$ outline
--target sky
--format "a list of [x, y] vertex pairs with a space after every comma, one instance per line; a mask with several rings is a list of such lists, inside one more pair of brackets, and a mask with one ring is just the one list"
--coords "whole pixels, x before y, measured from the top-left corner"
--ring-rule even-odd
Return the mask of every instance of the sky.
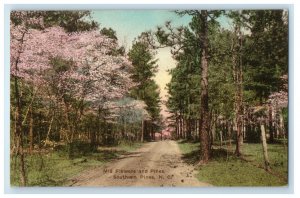
[[[101, 11], [92, 11], [92, 18], [96, 21], [100, 23], [100, 28], [106, 27], [110, 27], [115, 30], [118, 38], [119, 45], [125, 46], [127, 50], [131, 48], [132, 43], [134, 39], [138, 37], [142, 32], [150, 30], [155, 30], [157, 26], [164, 26], [166, 21], [171, 21], [173, 26], [175, 27], [183, 25], [188, 25], [192, 17], [188, 16], [180, 17], [173, 12], [168, 10], [103, 10]], [[158, 59], [158, 71], [154, 79], [160, 88], [160, 95], [162, 100], [166, 100], [167, 91], [165, 88], [166, 84], [170, 81], [171, 77], [166, 70], [176, 67], [176, 62], [172, 58], [170, 52], [170, 48], [165, 48], [157, 50], [156, 58]], [[163, 104], [161, 113], [165, 116], [167, 115], [166, 108]]]
[[116, 31], [118, 39], [120, 44], [124, 45], [128, 48], [130, 47], [133, 40], [143, 32], [146, 31], [155, 29], [158, 26], [163, 26], [166, 21], [171, 21], [176, 26], [183, 25], [187, 25], [189, 22], [191, 17], [187, 16], [183, 17], [180, 17], [173, 12], [169, 10], [101, 10], [99, 11], [92, 11], [92, 18], [100, 23], [100, 28], [106, 27], [110, 27]]
[[[119, 45], [125, 46], [127, 52], [131, 47], [132, 43], [141, 33], [145, 31], [154, 30], [159, 26], [164, 26], [166, 21], [171, 21], [172, 27], [177, 27], [182, 25], [187, 26], [191, 20], [191, 16], [185, 16], [181, 17], [177, 15], [172, 11], [168, 10], [100, 10], [98, 11], [92, 11], [91, 17], [100, 24], [100, 28], [106, 27], [107, 28], [111, 28], [115, 30], [118, 38]], [[154, 79], [160, 88], [160, 95], [162, 100], [165, 101], [167, 98], [167, 91], [165, 88], [167, 83], [171, 81], [171, 77], [166, 70], [176, 67], [176, 62], [171, 58], [170, 48], [164, 48], [157, 50], [156, 58], [158, 59], [158, 71]], [[168, 114], [165, 105], [162, 104], [162, 114], [165, 118]], [[221, 18], [221, 22], [225, 27], [229, 25], [225, 20]]]

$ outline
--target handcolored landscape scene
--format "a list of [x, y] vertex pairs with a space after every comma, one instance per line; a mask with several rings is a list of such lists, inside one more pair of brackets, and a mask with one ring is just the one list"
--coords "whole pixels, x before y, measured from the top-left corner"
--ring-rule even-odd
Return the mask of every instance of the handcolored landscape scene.
[[12, 187], [37, 186], [59, 186], [134, 187], [138, 186], [155, 187], [278, 186], [288, 186], [288, 158], [289, 140], [288, 117], [288, 35], [289, 29], [288, 10], [111, 10], [55, 11], [43, 10], [11, 11], [10, 16], [10, 183]]

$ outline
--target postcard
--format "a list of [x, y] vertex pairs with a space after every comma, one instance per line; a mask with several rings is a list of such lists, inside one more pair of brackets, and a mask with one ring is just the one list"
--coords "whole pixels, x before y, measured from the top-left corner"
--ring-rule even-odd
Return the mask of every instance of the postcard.
[[11, 10], [10, 17], [10, 186], [15, 187], [30, 187], [34, 186], [59, 187], [138, 187], [225, 187], [288, 186], [289, 161], [288, 156], [289, 145], [288, 108], [289, 10], [284, 9], [190, 10], [105, 10]]

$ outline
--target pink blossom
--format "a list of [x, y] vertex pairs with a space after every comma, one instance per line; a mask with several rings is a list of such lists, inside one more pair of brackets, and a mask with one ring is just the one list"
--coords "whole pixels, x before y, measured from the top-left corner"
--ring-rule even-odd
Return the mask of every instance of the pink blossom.
[[[33, 29], [28, 29], [22, 24], [17, 26], [11, 25], [11, 39], [10, 44], [11, 56], [11, 75], [19, 77], [38, 86], [42, 84], [46, 85], [50, 83], [47, 77], [47, 71], [52, 70], [51, 59], [59, 57], [64, 60], [72, 61], [72, 67], [67, 71], [62, 71], [56, 75], [57, 84], [58, 88], [73, 94], [74, 97], [82, 98], [96, 104], [114, 98], [123, 97], [134, 84], [130, 78], [129, 70], [132, 66], [130, 62], [126, 57], [110, 55], [112, 51], [117, 48], [117, 44], [112, 40], [96, 31], [92, 31], [72, 33], [66, 33], [62, 27], [51, 27], [43, 30]], [[34, 20], [31, 22], [38, 22], [38, 20]]]

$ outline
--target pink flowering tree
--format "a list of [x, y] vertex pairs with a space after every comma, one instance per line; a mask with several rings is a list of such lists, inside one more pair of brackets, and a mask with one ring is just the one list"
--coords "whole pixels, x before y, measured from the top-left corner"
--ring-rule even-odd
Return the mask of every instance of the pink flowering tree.
[[[24, 37], [25, 41], [23, 45], [22, 52], [19, 57], [18, 71], [13, 67], [11, 67], [11, 74], [37, 84], [45, 83], [45, 74], [49, 69], [53, 69], [53, 59], [60, 58], [69, 62], [73, 66], [59, 73], [63, 82], [68, 78], [73, 79], [74, 87], [69, 87], [75, 92], [77, 97], [81, 97], [84, 90], [83, 87], [86, 81], [90, 83], [89, 92], [86, 96], [86, 99], [93, 102], [99, 101], [104, 97], [109, 99], [122, 96], [132, 85], [129, 76], [129, 72], [131, 65], [129, 61], [124, 56], [116, 56], [110, 55], [111, 51], [117, 47], [115, 42], [96, 31], [76, 33], [67, 34], [61, 27], [53, 27], [42, 30], [30, 29]], [[12, 56], [11, 60], [15, 59], [15, 55], [18, 47], [14, 41], [19, 39], [17, 34], [18, 30], [15, 27], [12, 32], [11, 52]], [[59, 83], [58, 86], [68, 86]]]
[[286, 131], [284, 123], [283, 110], [287, 108], [288, 106], [288, 76], [284, 74], [281, 78], [283, 84], [280, 90], [271, 94], [270, 95], [268, 99], [269, 105], [268, 109], [269, 113], [268, 117], [269, 117], [270, 138], [271, 142], [274, 141], [274, 136], [276, 135], [277, 137], [280, 136], [285, 138], [285, 135]]
[[[61, 109], [62, 113], [61, 118], [65, 120], [65, 128], [61, 129], [63, 139], [68, 142], [72, 142], [77, 129], [78, 124], [84, 111], [83, 108], [90, 107], [90, 110], [98, 113], [103, 107], [104, 103], [109, 100], [123, 97], [134, 84], [130, 78], [131, 64], [126, 57], [113, 53], [118, 46], [115, 41], [95, 30], [90, 31], [67, 33], [63, 28], [55, 26], [56, 27], [43, 28], [41, 20], [34, 20], [29, 24], [37, 23], [41, 24], [39, 28], [30, 28], [23, 19], [21, 23], [11, 23], [11, 76], [24, 82], [31, 85], [35, 90], [39, 90], [45, 104], [54, 103], [57, 109]], [[47, 139], [48, 139], [56, 112], [49, 105], [49, 121]], [[26, 11], [24, 15], [28, 14]]]

